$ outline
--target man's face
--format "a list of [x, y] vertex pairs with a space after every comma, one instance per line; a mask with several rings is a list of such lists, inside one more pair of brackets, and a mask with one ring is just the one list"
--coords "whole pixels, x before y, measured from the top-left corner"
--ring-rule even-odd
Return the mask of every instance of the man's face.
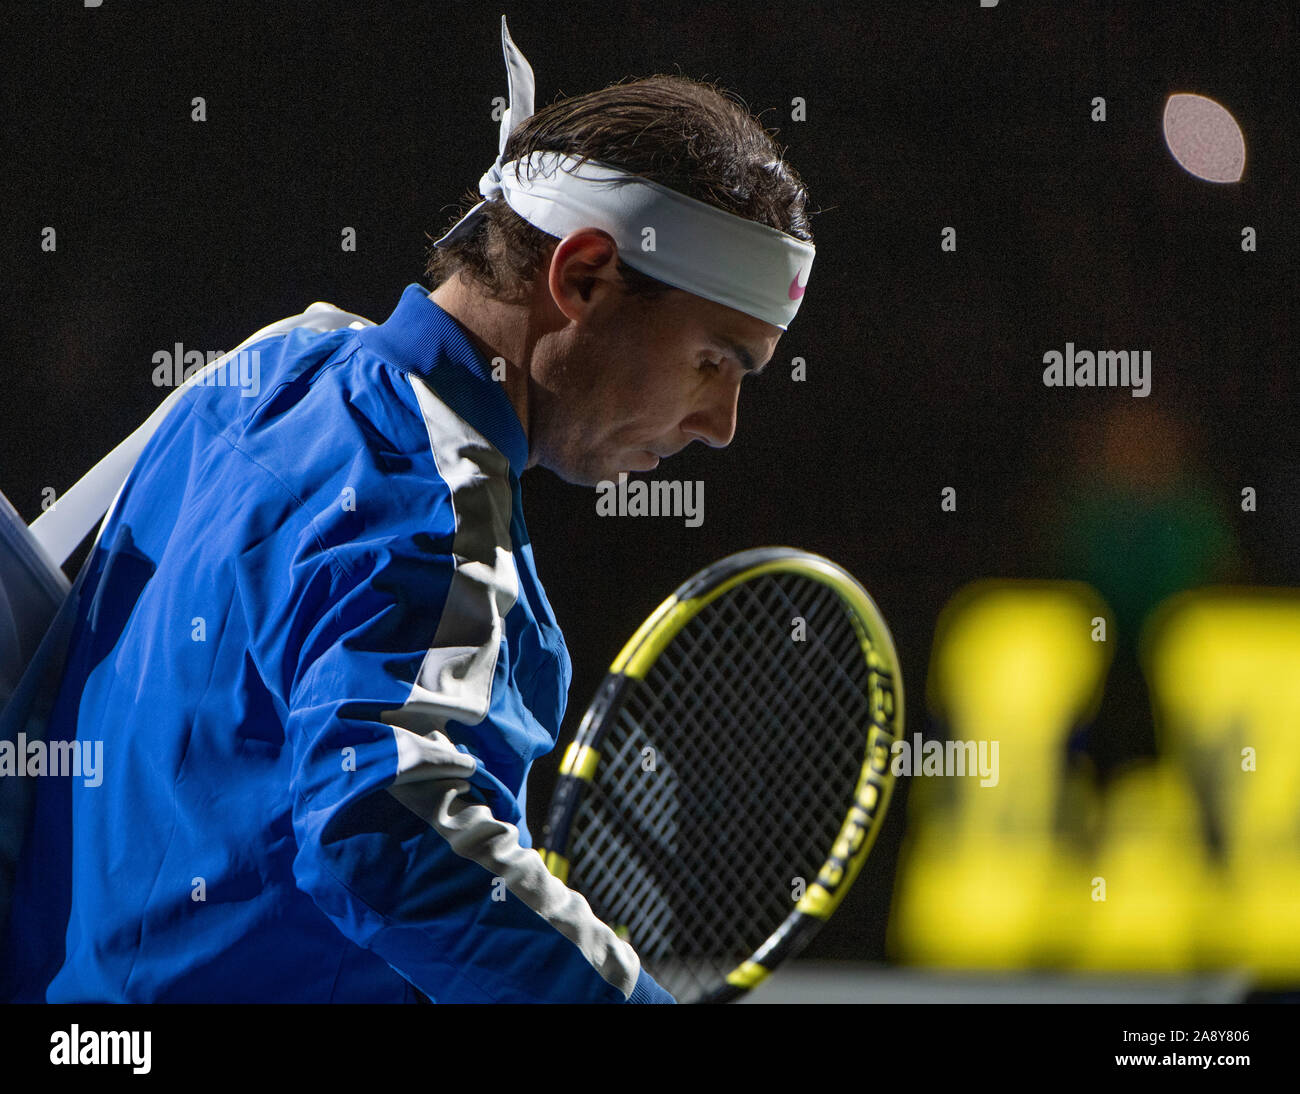
[[678, 289], [658, 296], [628, 295], [619, 278], [589, 278], [576, 315], [561, 334], [544, 364], [534, 372], [530, 394], [531, 442], [539, 463], [569, 482], [588, 485], [617, 478], [619, 471], [649, 471], [696, 439], [717, 448], [729, 444], [736, 430], [738, 396], [742, 379], [767, 363], [782, 332], [778, 327]]

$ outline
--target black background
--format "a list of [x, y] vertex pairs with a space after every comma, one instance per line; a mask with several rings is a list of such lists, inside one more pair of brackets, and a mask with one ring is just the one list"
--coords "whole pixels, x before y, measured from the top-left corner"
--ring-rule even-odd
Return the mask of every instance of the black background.
[[[1300, 568], [1300, 447], [1295, 440], [1295, 5], [1288, 3], [1023, 3], [722, 4], [640, 3], [153, 3], [107, 0], [96, 10], [72, 2], [6, 5], [2, 87], [5, 239], [0, 486], [28, 521], [39, 515], [42, 487], [64, 490], [159, 404], [151, 357], [160, 348], [229, 349], [260, 327], [322, 299], [381, 322], [422, 272], [426, 245], [497, 153], [492, 99], [507, 92], [498, 34], [501, 13], [537, 75], [537, 105], [633, 76], [675, 71], [730, 87], [772, 128], [811, 191], [818, 256], [803, 306], [766, 374], [742, 394], [738, 436], [726, 451], [688, 448], [660, 474], [705, 482], [705, 524], [596, 517], [593, 494], [536, 470], [523, 477], [526, 513], [539, 569], [575, 660], [568, 735], [621, 643], [675, 584], [716, 558], [755, 545], [786, 544], [821, 552], [850, 569], [874, 596], [894, 630], [909, 692], [909, 733], [924, 726], [922, 684], [937, 611], [962, 584], [981, 576], [1049, 576], [1038, 518], [1101, 409], [1127, 390], [1044, 388], [1041, 356], [1051, 348], [1150, 348], [1153, 401], [1189, 424], [1199, 461], [1235, 515], [1247, 582], [1294, 585]], [[1199, 91], [1230, 108], [1247, 137], [1247, 174], [1237, 185], [1206, 184], [1179, 169], [1164, 145], [1160, 120], [1167, 95]], [[859, 885], [809, 955], [880, 958], [904, 799], [900, 795]], [[534, 832], [561, 749], [537, 767], [528, 802]], [[1259, 512], [1239, 512], [1241, 486], [1259, 489]], [[806, 358], [808, 382], [790, 382], [790, 358]], [[958, 512], [940, 511], [942, 487], [957, 487]], [[1257, 229], [1259, 251], [1240, 251], [1242, 226]], [[207, 122], [190, 121], [192, 96], [207, 99]], [[940, 251], [940, 230], [957, 228], [958, 251]], [[1106, 97], [1108, 121], [1090, 121], [1092, 97]], [[58, 229], [58, 251], [40, 251], [43, 227]], [[357, 229], [357, 252], [339, 249], [344, 226]], [[793, 97], [807, 100], [807, 121], [789, 120]]]

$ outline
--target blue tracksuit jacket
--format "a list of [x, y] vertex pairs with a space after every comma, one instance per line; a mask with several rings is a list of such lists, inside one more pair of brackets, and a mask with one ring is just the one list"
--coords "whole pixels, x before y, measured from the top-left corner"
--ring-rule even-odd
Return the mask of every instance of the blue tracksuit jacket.
[[163, 422], [132, 471], [91, 557], [49, 740], [103, 741], [101, 784], [74, 777], [40, 779], [0, 958], [0, 997], [23, 1001], [416, 1001], [416, 988], [434, 1001], [670, 1002], [630, 947], [545, 869], [525, 827], [524, 790], [531, 762], [555, 747], [571, 675], [567, 651], [536, 573], [519, 497], [527, 440], [502, 386], [460, 326], [413, 284], [385, 324], [321, 333], [298, 331], [257, 342], [258, 396], [238, 385], [195, 387]]

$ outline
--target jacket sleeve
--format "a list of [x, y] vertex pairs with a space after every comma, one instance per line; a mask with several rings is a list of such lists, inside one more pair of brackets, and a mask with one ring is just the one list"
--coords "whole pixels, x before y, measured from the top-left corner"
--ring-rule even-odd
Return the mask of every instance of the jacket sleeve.
[[297, 883], [349, 939], [375, 953], [434, 1002], [674, 1002], [643, 969], [632, 947], [596, 916], [584, 898], [549, 873], [538, 853], [521, 839], [522, 789], [510, 773], [526, 747], [521, 723], [488, 714], [492, 691], [507, 686], [505, 628], [513, 566], [510, 557], [478, 562], [457, 557], [428, 536], [374, 540], [330, 556], [326, 590], [300, 627], [301, 647], [292, 675], [286, 731], [293, 750], [293, 825], [298, 847], [293, 867]]

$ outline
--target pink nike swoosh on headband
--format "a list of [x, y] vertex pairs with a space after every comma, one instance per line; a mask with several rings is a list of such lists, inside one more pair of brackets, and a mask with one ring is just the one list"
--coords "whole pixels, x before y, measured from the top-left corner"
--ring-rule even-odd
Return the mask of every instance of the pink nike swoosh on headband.
[[803, 284], [800, 283], [800, 275], [798, 272], [789, 287], [789, 298], [792, 300], [798, 300], [804, 295], [806, 282]]

